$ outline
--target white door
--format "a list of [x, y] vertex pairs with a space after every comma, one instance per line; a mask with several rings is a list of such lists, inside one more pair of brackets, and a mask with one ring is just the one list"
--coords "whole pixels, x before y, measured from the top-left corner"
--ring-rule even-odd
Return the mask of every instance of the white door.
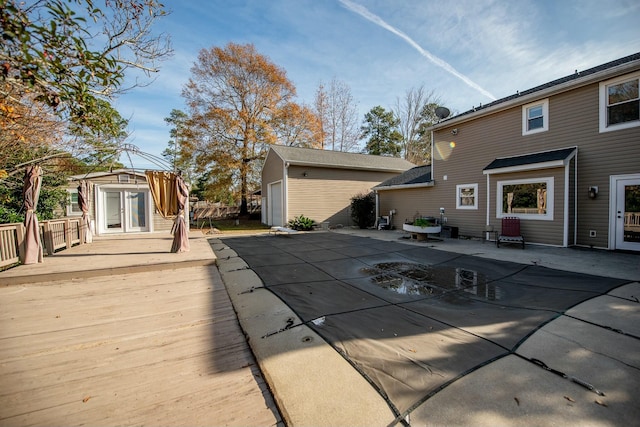
[[123, 232], [124, 228], [124, 207], [122, 201], [122, 193], [119, 191], [112, 191], [104, 191], [104, 218], [105, 232], [110, 233], [114, 233]]
[[275, 226], [283, 226], [283, 210], [282, 187], [282, 182], [278, 182], [269, 185], [269, 204], [269, 214], [270, 225]]
[[127, 212], [127, 220], [125, 221], [126, 231], [135, 232], [145, 231], [148, 229], [146, 216], [147, 208], [147, 192], [143, 191], [127, 191], [123, 193], [126, 200], [125, 206]]
[[616, 179], [615, 227], [615, 249], [640, 251], [640, 176], [636, 178]]
[[102, 223], [101, 231], [105, 233], [142, 232], [149, 230], [148, 212], [149, 200], [149, 192], [141, 190], [105, 189], [102, 192], [102, 212], [104, 216]]

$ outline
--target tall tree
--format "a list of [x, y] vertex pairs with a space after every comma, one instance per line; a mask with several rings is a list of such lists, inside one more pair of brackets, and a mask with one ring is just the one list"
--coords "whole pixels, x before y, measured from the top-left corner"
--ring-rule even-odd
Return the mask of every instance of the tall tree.
[[[124, 87], [124, 77], [134, 70], [142, 71], [148, 75], [157, 71], [157, 62], [171, 55], [172, 52], [167, 35], [154, 36], [151, 31], [153, 21], [166, 14], [163, 6], [155, 0], [110, 0], [101, 8], [94, 6], [93, 1], [75, 0], [44, 0], [25, 2], [14, 0], [0, 0], [0, 114], [5, 114], [19, 102], [27, 108], [33, 104], [40, 104], [40, 108], [72, 128], [67, 133], [74, 134], [82, 127], [93, 133], [103, 132], [102, 127], [118, 127], [121, 117], [111, 108], [104, 107], [111, 97], [145, 82], [136, 79], [134, 84]], [[19, 140], [25, 135], [12, 134]], [[19, 117], [12, 121], [21, 121]]]
[[357, 150], [359, 137], [358, 128], [357, 104], [354, 100], [349, 87], [346, 83], [333, 78], [329, 84], [327, 89], [321, 81], [316, 94], [314, 105], [316, 115], [321, 119], [321, 133], [324, 142], [323, 147], [330, 150], [347, 152]]
[[415, 164], [426, 164], [430, 163], [430, 134], [424, 131], [425, 128], [436, 122], [435, 109], [440, 101], [433, 91], [427, 92], [423, 86], [407, 90], [403, 99], [397, 98], [394, 112], [399, 121], [399, 130], [402, 135], [402, 157]]
[[394, 115], [393, 111], [386, 111], [382, 106], [375, 106], [365, 116], [364, 121], [361, 127], [361, 139], [367, 139], [365, 149], [368, 154], [377, 155], [383, 155], [395, 157], [400, 156], [402, 136], [397, 128], [399, 121]]
[[179, 170], [184, 171], [189, 168], [190, 163], [189, 160], [180, 155], [180, 148], [184, 143], [186, 136], [186, 131], [185, 129], [188, 116], [183, 110], [172, 109], [170, 116], [164, 119], [168, 126], [172, 126], [169, 133], [171, 138], [168, 142], [168, 146], [161, 154], [167, 162], [173, 166], [174, 173]]
[[278, 114], [273, 117], [272, 126], [277, 136], [278, 142], [283, 145], [310, 148], [322, 148], [321, 124], [319, 118], [309, 107], [292, 102], [290, 102], [278, 110]]
[[92, 0], [42, 0], [34, 1], [0, 0], [0, 160], [0, 209], [11, 214], [6, 216], [14, 218], [20, 203], [11, 196], [19, 193], [21, 169], [27, 164], [39, 163], [45, 171], [42, 188], [43, 202], [38, 204], [39, 214], [48, 217], [65, 192], [55, 187], [66, 184], [65, 174], [85, 172], [98, 167], [97, 163], [112, 162], [118, 146], [126, 136], [126, 122], [110, 104], [112, 97], [145, 82], [136, 78], [132, 85], [124, 87], [124, 79], [134, 70], [142, 71], [149, 76], [157, 71], [157, 62], [171, 55], [169, 40], [165, 35], [154, 36], [151, 31], [154, 20], [166, 14], [163, 6], [155, 0], [120, 0], [106, 1], [103, 7], [96, 7]]
[[225, 48], [216, 47], [201, 50], [197, 61], [191, 70], [191, 77], [182, 92], [189, 108], [188, 137], [182, 148], [184, 155], [194, 157], [199, 172], [208, 171], [213, 180], [208, 183], [221, 193], [233, 187], [240, 196], [241, 204], [241, 215], [248, 213], [247, 205], [250, 186], [257, 186], [261, 162], [265, 156], [268, 145], [276, 142], [277, 135], [273, 128], [274, 121], [289, 104], [295, 95], [295, 87], [288, 79], [284, 70], [274, 64], [265, 56], [258, 53], [252, 44], [245, 45], [229, 43]]

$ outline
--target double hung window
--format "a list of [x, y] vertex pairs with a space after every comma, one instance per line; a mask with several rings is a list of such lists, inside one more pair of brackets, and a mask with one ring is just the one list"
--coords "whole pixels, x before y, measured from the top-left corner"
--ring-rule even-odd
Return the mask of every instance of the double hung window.
[[611, 80], [600, 84], [600, 132], [623, 129], [640, 125], [640, 73], [634, 74]]
[[548, 103], [548, 99], [537, 101], [537, 102], [525, 105], [522, 108], [522, 134], [527, 135], [540, 132], [547, 131], [549, 123]]

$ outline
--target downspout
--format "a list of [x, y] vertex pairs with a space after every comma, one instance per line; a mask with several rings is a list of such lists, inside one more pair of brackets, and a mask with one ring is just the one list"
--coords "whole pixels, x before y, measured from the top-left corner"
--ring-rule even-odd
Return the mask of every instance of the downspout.
[[[486, 212], [486, 224], [484, 225], [489, 226], [490, 224], [490, 199], [491, 201], [490, 194], [490, 174], [487, 174], [487, 198], [486, 203], [487, 201]], [[488, 232], [485, 232], [485, 240], [489, 239], [488, 238]]]
[[288, 215], [288, 169], [290, 165], [290, 162], [285, 162], [284, 166], [283, 181], [282, 210], [283, 219], [281, 218], [283, 227], [287, 225]]
[[432, 182], [433, 180], [435, 186], [435, 166], [434, 147], [435, 143], [434, 138], [434, 132], [435, 131], [431, 130], [431, 172]]
[[565, 167], [565, 176], [564, 183], [565, 187], [564, 194], [564, 202], [563, 211], [564, 215], [563, 226], [563, 247], [568, 247], [568, 243], [569, 217], [569, 208], [568, 204], [569, 200], [569, 184], [570, 160]]
[[379, 194], [377, 190], [374, 190], [375, 198], [375, 214], [376, 220], [375, 224], [376, 226], [378, 225], [378, 221], [380, 217], [379, 197]]
[[574, 229], [573, 246], [577, 245], [577, 240], [578, 224], [577, 226], [578, 218], [578, 164], [577, 166], [578, 160], [578, 149], [576, 146], [576, 153], [574, 159], [574, 218]]

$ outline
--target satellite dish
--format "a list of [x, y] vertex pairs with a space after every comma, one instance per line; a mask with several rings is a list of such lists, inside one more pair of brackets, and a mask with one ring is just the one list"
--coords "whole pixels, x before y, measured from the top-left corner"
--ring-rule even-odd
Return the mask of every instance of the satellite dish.
[[440, 106], [435, 109], [435, 113], [437, 117], [441, 120], [449, 116], [450, 112], [450, 111], [448, 108]]

